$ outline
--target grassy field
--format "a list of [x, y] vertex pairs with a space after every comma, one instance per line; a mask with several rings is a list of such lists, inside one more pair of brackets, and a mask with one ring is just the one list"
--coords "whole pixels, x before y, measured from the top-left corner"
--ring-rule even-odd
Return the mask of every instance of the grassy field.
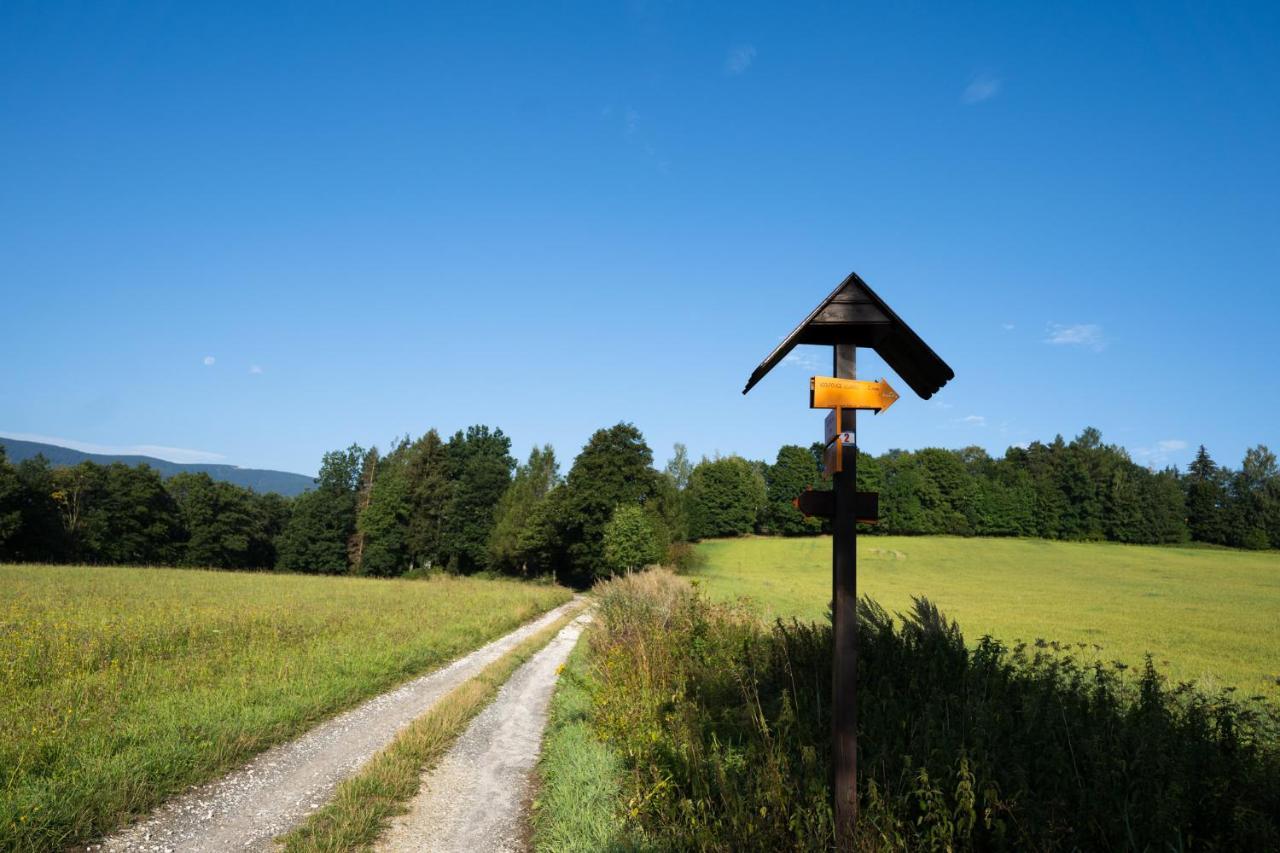
[[0, 791], [0, 850], [53, 849], [101, 834], [192, 784], [212, 777], [266, 747], [298, 733], [336, 711], [443, 663], [570, 599], [566, 589], [513, 582], [457, 578], [411, 581], [146, 569], [27, 566], [0, 566]]
[[[1022, 540], [862, 536], [858, 545], [858, 591], [875, 599], [893, 613], [908, 608], [912, 596], [926, 596], [957, 621], [971, 643], [987, 633], [1008, 643], [1041, 640], [1088, 644], [1082, 654], [1139, 665], [1149, 651], [1161, 671], [1176, 679], [1197, 679], [1209, 687], [1233, 685], [1248, 692], [1280, 698], [1280, 554], [1218, 550]], [[831, 538], [748, 538], [704, 542], [699, 548], [707, 563], [692, 573], [714, 599], [752, 598], [767, 617], [824, 618], [831, 595]]]

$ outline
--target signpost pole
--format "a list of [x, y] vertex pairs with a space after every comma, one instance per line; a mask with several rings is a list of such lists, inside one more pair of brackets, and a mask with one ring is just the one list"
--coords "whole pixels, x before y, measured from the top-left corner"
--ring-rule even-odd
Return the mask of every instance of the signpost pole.
[[[852, 850], [852, 836], [857, 810], [857, 714], [855, 688], [857, 648], [856, 599], [856, 518], [855, 513], [857, 450], [855, 446], [841, 472], [833, 475], [834, 506], [833, 535], [833, 659], [832, 686], [833, 788], [835, 824], [838, 850]], [[835, 345], [834, 350], [834, 375], [838, 378], [856, 379], [856, 348], [852, 345]], [[856, 432], [856, 409], [842, 409], [837, 416], [844, 422], [837, 425], [837, 431]]]
[[[878, 494], [864, 493], [860, 504], [856, 483], [857, 458], [855, 417], [858, 408], [884, 413], [900, 396], [884, 381], [859, 383], [856, 379], [856, 345], [872, 348], [922, 399], [928, 399], [954, 377], [954, 371], [853, 272], [754, 369], [743, 390], [744, 395], [800, 344], [834, 346], [834, 377], [811, 377], [809, 408], [833, 410], [824, 425], [825, 450], [822, 469], [834, 479], [832, 492], [804, 493], [795, 503], [803, 512], [831, 518], [833, 532], [832, 603], [833, 634], [832, 709], [832, 794], [837, 846], [840, 851], [852, 851], [857, 812], [857, 738], [856, 677], [857, 639], [856, 536], [859, 511], [871, 523], [878, 517]], [[844, 433], [854, 434], [848, 465], [843, 464]]]

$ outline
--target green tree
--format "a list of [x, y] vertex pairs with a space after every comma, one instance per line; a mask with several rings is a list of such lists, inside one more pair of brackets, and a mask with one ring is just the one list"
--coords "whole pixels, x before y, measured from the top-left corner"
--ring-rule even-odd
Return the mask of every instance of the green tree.
[[431, 568], [444, 565], [445, 519], [449, 511], [453, 490], [449, 456], [444, 443], [435, 429], [431, 429], [409, 447], [407, 453], [406, 486], [409, 503], [406, 540], [412, 566]]
[[923, 516], [923, 532], [956, 535], [969, 535], [973, 533], [975, 485], [959, 453], [936, 448], [925, 448], [912, 455], [912, 460], [920, 474], [920, 499]]
[[91, 563], [149, 565], [172, 565], [176, 558], [181, 537], [181, 528], [177, 508], [156, 471], [145, 465], [131, 467], [119, 462], [104, 466], [86, 461], [72, 467], [53, 469], [54, 497], [60, 509], [73, 559]]
[[118, 463], [107, 466], [105, 501], [96, 509], [111, 519], [104, 526], [109, 532], [99, 548], [106, 561], [119, 564], [172, 565], [176, 560], [181, 531], [177, 508], [164, 486], [163, 480], [158, 472], [146, 465], [130, 466]]
[[977, 509], [974, 532], [986, 536], [1035, 536], [1035, 487], [1028, 472], [1003, 459], [992, 463], [989, 475], [980, 477], [977, 482]]
[[291, 517], [292, 500], [274, 492], [259, 494], [252, 494], [252, 499], [256, 528], [261, 534], [260, 538], [251, 539], [250, 547], [249, 566], [274, 568], [278, 560], [276, 543]]
[[673, 454], [663, 471], [673, 482], [677, 490], [683, 491], [687, 487], [693, 468], [692, 464], [689, 459], [686, 446], [682, 443], [674, 443], [673, 448]]
[[72, 558], [58, 503], [54, 496], [57, 491], [52, 467], [43, 455], [37, 455], [14, 466], [19, 485], [18, 497], [22, 523], [10, 536], [7, 542], [7, 559], [37, 562], [61, 562]]
[[8, 462], [4, 447], [0, 444], [0, 558], [11, 559], [10, 546], [22, 524], [22, 484], [15, 467]]
[[360, 524], [360, 518], [367, 510], [371, 501], [374, 484], [377, 477], [380, 459], [379, 452], [375, 446], [366, 451], [362, 460], [356, 486], [355, 501], [355, 512], [356, 522], [354, 530], [348, 542], [348, 562], [354, 573], [364, 573], [363, 566], [364, 552], [367, 541], [367, 534]]
[[488, 541], [494, 524], [495, 509], [510, 484], [515, 461], [510, 454], [510, 440], [501, 430], [477, 425], [455, 434], [445, 447], [453, 482], [447, 510], [443, 520], [442, 556], [447, 566], [453, 571], [470, 572], [487, 568], [489, 563]]
[[567, 486], [562, 483], [552, 488], [544, 499], [535, 503], [527, 520], [520, 531], [516, 547], [530, 575], [551, 574], [554, 581], [561, 581], [560, 573], [568, 571], [569, 561], [567, 553]]
[[691, 538], [699, 539], [710, 537], [743, 535], [751, 532], [766, 502], [766, 489], [763, 478], [751, 464], [740, 457], [732, 456], [713, 460], [702, 460], [692, 472], [686, 494]]
[[1103, 539], [1101, 502], [1099, 496], [1099, 484], [1094, 481], [1087, 456], [1087, 449], [1074, 442], [1059, 452], [1056, 469], [1058, 477], [1057, 486], [1063, 497], [1061, 514], [1063, 539]]
[[497, 508], [488, 546], [491, 566], [507, 571], [519, 570], [523, 575], [529, 572], [530, 555], [522, 548], [527, 528], [533, 521], [539, 505], [560, 482], [559, 467], [552, 446], [533, 447], [526, 463], [518, 467], [509, 487], [503, 494]]
[[685, 542], [689, 538], [688, 529], [687, 507], [684, 495], [671, 477], [666, 475], [655, 478], [654, 495], [644, 504], [664, 554], [674, 542]]
[[367, 502], [357, 518], [357, 538], [361, 542], [360, 561], [353, 566], [361, 574], [392, 577], [403, 573], [409, 568], [410, 554], [408, 543], [409, 516], [411, 509], [409, 493], [407, 447], [403, 444], [397, 450], [376, 463], [376, 473], [368, 475], [361, 480], [369, 483]]
[[[866, 491], [879, 492], [883, 485], [883, 470], [880, 460], [858, 449], [856, 460], [856, 486], [859, 491]], [[815, 484], [823, 482], [820, 475]]]
[[636, 505], [623, 505], [616, 508], [603, 533], [603, 554], [605, 562], [613, 572], [628, 572], [640, 569], [660, 561], [664, 552], [650, 516], [643, 507]]
[[183, 473], [171, 477], [165, 484], [178, 509], [183, 535], [177, 554], [177, 565], [230, 569], [274, 567], [274, 554], [272, 539], [277, 531], [266, 509], [272, 501], [265, 501], [250, 491], [227, 482], [215, 481], [206, 473]]
[[297, 497], [289, 520], [279, 538], [277, 545], [279, 568], [286, 571], [332, 574], [346, 573], [349, 569], [348, 546], [356, 524], [356, 497], [366, 452], [355, 444], [344, 450], [326, 453], [323, 458], [316, 488]]
[[1140, 502], [1139, 487], [1135, 483], [1134, 474], [1123, 469], [1117, 469], [1112, 476], [1112, 481], [1106, 495], [1107, 538], [1113, 541], [1133, 543], [1147, 541], [1151, 535], [1151, 519], [1144, 520], [1143, 507]]
[[1230, 544], [1251, 549], [1264, 549], [1280, 543], [1271, 540], [1272, 533], [1280, 534], [1280, 525], [1275, 517], [1280, 513], [1280, 501], [1277, 494], [1280, 489], [1280, 473], [1275, 455], [1263, 444], [1247, 450], [1240, 469], [1232, 478], [1230, 487], [1232, 507], [1228, 524]]
[[1212, 459], [1204, 445], [1200, 446], [1185, 478], [1186, 490], [1187, 522], [1191, 538], [1196, 541], [1225, 544], [1227, 540], [1227, 524], [1226, 509], [1227, 493], [1224, 472]]
[[880, 504], [880, 528], [887, 534], [916, 535], [926, 532], [926, 519], [921, 499], [924, 483], [919, 466], [915, 464], [912, 454], [900, 451], [881, 458], [882, 475], [884, 484]]
[[1176, 471], [1171, 468], [1156, 473], [1146, 472], [1134, 465], [1132, 470], [1140, 471], [1144, 476], [1145, 494], [1140, 498], [1144, 511], [1146, 535], [1143, 541], [1153, 544], [1175, 544], [1184, 542], [1190, 537], [1186, 522], [1186, 513], [1185, 493]]
[[558, 522], [566, 568], [565, 578], [572, 583], [585, 586], [597, 577], [607, 576], [611, 570], [602, 553], [603, 532], [616, 507], [623, 505], [647, 505], [658, 492], [658, 473], [652, 467], [652, 453], [639, 430], [630, 423], [620, 423], [612, 427], [596, 431], [575, 459], [567, 477]]
[[306, 492], [295, 498], [289, 520], [277, 540], [277, 568], [284, 571], [325, 574], [342, 574], [348, 571], [346, 542], [350, 534], [349, 511], [331, 496], [317, 489]]
[[1065, 443], [1060, 435], [1048, 446], [1034, 441], [1024, 453], [1017, 453], [1011, 448], [1006, 458], [1024, 458], [1035, 489], [1035, 522], [1037, 535], [1044, 538], [1055, 539], [1065, 538], [1066, 532], [1066, 523], [1064, 519], [1068, 512], [1067, 500], [1063, 492], [1058, 471], [1061, 459], [1065, 451]]
[[[1218, 534], [1221, 541], [1280, 541], [1280, 468], [1262, 447], [1249, 455], [1248, 473], [1229, 478], [1202, 453], [1185, 484], [1174, 469], [1154, 473], [1133, 463], [1123, 448], [1105, 444], [1099, 431], [1087, 427], [1070, 445], [1058, 435], [1051, 443], [1009, 447], [1002, 458], [993, 458], [982, 448], [973, 446], [955, 450], [927, 448], [914, 452], [893, 449], [877, 457], [857, 452], [857, 489], [880, 494], [880, 525], [862, 527], [863, 532], [1008, 536], [1035, 536], [1159, 543], [1184, 541], [1187, 537], [1187, 505], [1195, 495], [1207, 496], [1192, 518], [1216, 516], [1225, 532]], [[799, 469], [800, 449], [783, 448], [769, 473], [768, 509], [764, 530], [788, 533], [787, 525], [776, 520], [786, 495], [797, 488], [801, 479], [787, 480], [780, 465], [784, 451]], [[805, 451], [807, 465], [819, 466], [825, 447], [816, 442]], [[1213, 482], [1224, 483], [1230, 478], [1231, 486], [1215, 494]], [[829, 480], [817, 479], [813, 488], [830, 488]]]
[[765, 529], [769, 532], [785, 535], [810, 535], [820, 532], [822, 528], [822, 519], [817, 517], [806, 518], [792, 503], [805, 490], [814, 486], [820, 476], [812, 454], [804, 448], [796, 445], [785, 445], [779, 449], [774, 465], [770, 466], [766, 475], [766, 494], [767, 504]]

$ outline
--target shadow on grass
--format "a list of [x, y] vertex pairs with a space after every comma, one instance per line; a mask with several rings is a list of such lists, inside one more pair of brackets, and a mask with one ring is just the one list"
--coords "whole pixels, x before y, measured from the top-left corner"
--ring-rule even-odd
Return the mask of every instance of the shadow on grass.
[[[959, 628], [923, 598], [895, 618], [865, 598], [860, 604], [858, 683], [860, 806], [857, 846], [863, 849], [1084, 850], [1280, 849], [1280, 732], [1274, 707], [1224, 690], [1210, 695], [1186, 684], [1169, 685], [1150, 663], [1137, 674], [1112, 663], [1082, 662], [1048, 642], [1009, 648], [987, 637], [968, 649]], [[830, 626], [792, 622], [763, 627], [739, 609], [709, 604], [674, 576], [615, 580], [600, 591], [601, 628], [592, 635], [593, 727], [622, 759], [625, 812], [637, 838], [659, 839], [667, 849], [823, 849], [833, 842], [829, 795]]]

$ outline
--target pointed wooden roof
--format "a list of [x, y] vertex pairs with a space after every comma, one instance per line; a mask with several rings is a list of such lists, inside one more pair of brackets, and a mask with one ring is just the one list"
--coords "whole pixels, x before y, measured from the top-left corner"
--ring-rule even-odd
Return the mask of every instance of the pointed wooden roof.
[[798, 344], [852, 345], [874, 349], [885, 361], [921, 398], [928, 399], [955, 375], [952, 369], [908, 326], [871, 289], [855, 272], [851, 274], [798, 326], [786, 337], [752, 373], [743, 391], [745, 395]]

